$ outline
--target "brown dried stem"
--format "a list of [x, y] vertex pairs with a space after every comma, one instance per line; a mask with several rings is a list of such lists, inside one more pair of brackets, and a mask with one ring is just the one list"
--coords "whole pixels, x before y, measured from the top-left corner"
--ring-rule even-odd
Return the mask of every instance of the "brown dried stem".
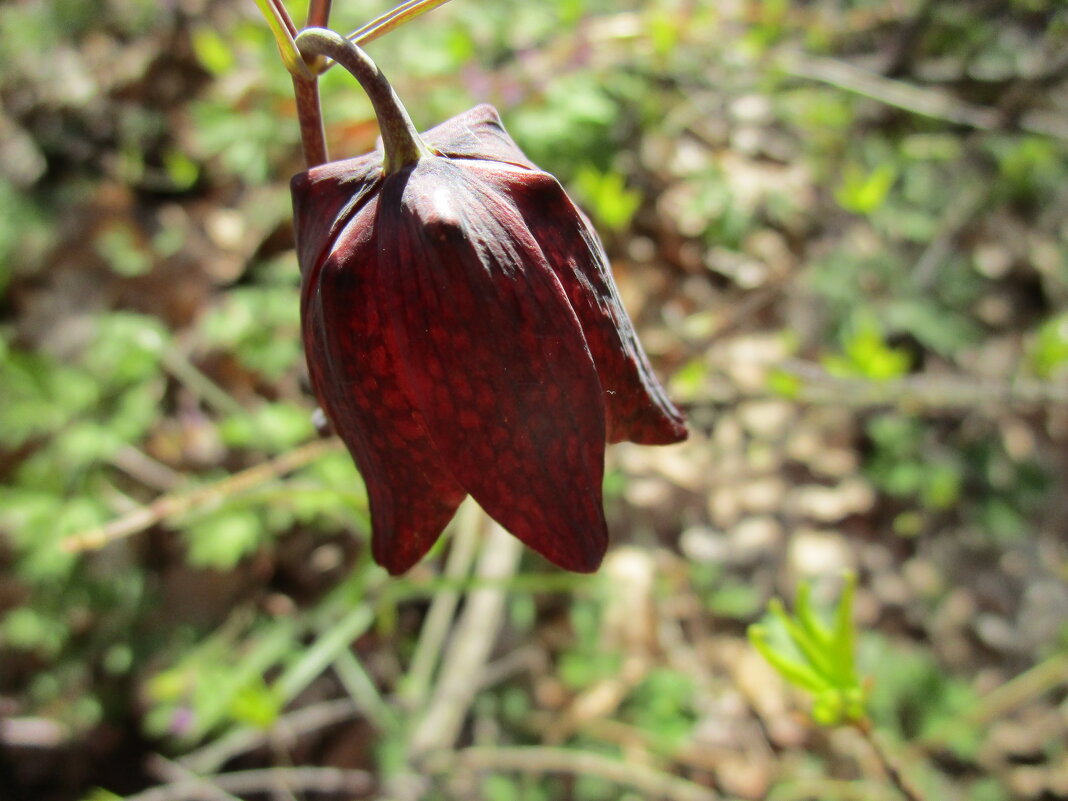
[[165, 520], [182, 514], [200, 506], [216, 503], [267, 483], [316, 460], [324, 455], [342, 449], [338, 440], [313, 441], [264, 463], [234, 474], [224, 479], [183, 491], [166, 494], [154, 501], [106, 524], [68, 537], [62, 543], [63, 551], [78, 552], [98, 549], [113, 541], [142, 531]]

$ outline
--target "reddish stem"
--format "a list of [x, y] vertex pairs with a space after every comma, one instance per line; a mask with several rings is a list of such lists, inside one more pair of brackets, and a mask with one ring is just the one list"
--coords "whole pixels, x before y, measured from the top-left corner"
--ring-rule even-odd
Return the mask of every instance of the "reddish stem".
[[303, 152], [306, 165], [309, 168], [325, 163], [329, 160], [326, 144], [317, 79], [307, 80], [294, 76], [292, 77]]
[[296, 37], [297, 29], [282, 0], [270, 0], [271, 4], [275, 11], [277, 16], [281, 20], [288, 30], [291, 36]]
[[327, 28], [332, 4], [332, 0], [311, 0], [307, 21], [307, 27], [316, 27]]

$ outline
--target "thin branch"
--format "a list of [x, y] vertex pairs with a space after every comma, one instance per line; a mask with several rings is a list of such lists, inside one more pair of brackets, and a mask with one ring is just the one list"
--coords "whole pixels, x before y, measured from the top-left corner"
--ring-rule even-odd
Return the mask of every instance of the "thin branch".
[[333, 662], [332, 667], [340, 683], [348, 695], [371, 724], [380, 732], [394, 731], [399, 720], [393, 709], [382, 696], [370, 675], [350, 648], [339, 653]]
[[[432, 676], [438, 664], [461, 594], [459, 590], [451, 588], [447, 587], [434, 593], [430, 608], [425, 618], [401, 693], [402, 700], [411, 708], [416, 709], [423, 705], [429, 692]], [[482, 514], [473, 500], [468, 500], [458, 515], [444, 572], [444, 578], [459, 585], [468, 575], [480, 540], [479, 524]]]
[[551, 773], [563, 773], [584, 776], [596, 776], [618, 784], [636, 788], [644, 797], [670, 799], [674, 801], [720, 801], [721, 796], [713, 790], [691, 781], [676, 777], [648, 766], [574, 749], [538, 746], [516, 747], [474, 747], [436, 754], [426, 760], [425, 766], [428, 771], [440, 774], [452, 774], [458, 771], [513, 771], [538, 774]]
[[[985, 379], [964, 375], [941, 375], [919, 374], [883, 381], [830, 375], [818, 364], [792, 359], [772, 367], [799, 379], [800, 384], [789, 398], [804, 404], [839, 406], [853, 408], [884, 408], [906, 404], [919, 407], [926, 412], [941, 410], [951, 412], [959, 410], [997, 412], [1001, 407], [1024, 408], [1068, 407], [1068, 384], [1024, 379], [1009, 380]], [[692, 409], [728, 406], [748, 400], [770, 397], [772, 392], [746, 392], [737, 390], [732, 384], [724, 383], [716, 386], [703, 397], [686, 405]]]
[[160, 779], [171, 784], [186, 781], [193, 781], [197, 783], [197, 792], [199, 796], [212, 801], [242, 801], [238, 797], [224, 790], [210, 780], [161, 755], [152, 755], [149, 759], [149, 769]]
[[358, 44], [362, 44], [378, 38], [419, 16], [432, 10], [444, 4], [450, 0], [409, 0], [353, 32], [345, 37]]
[[924, 798], [903, 775], [895, 761], [888, 752], [878, 736], [874, 733], [873, 728], [869, 721], [865, 720], [856, 723], [854, 727], [867, 742], [892, 786], [896, 789], [909, 801], [924, 801]]
[[360, 710], [348, 699], [338, 699], [309, 706], [284, 715], [275, 722], [270, 731], [254, 728], [237, 730], [181, 758], [177, 763], [197, 774], [206, 774], [217, 770], [233, 758], [262, 747], [272, 738], [295, 741], [301, 736], [356, 717]]
[[953, 252], [953, 246], [963, 230], [973, 221], [990, 196], [989, 186], [972, 183], [966, 185], [949, 204], [934, 236], [917, 261], [913, 270], [913, 279], [916, 285], [926, 290], [931, 288], [940, 269]]
[[263, 463], [208, 484], [162, 496], [153, 502], [101, 526], [71, 536], [62, 541], [61, 547], [69, 553], [98, 549], [113, 541], [135, 534], [161, 522], [187, 512], [197, 507], [217, 504], [229, 498], [277, 479], [326, 455], [340, 450], [342, 446], [339, 440], [316, 440]]
[[311, 767], [284, 767], [231, 772], [204, 777], [184, 779], [127, 797], [124, 801], [185, 801], [204, 798], [203, 785], [206, 780], [224, 792], [235, 794], [266, 793], [287, 790], [291, 792], [331, 794], [347, 798], [371, 793], [375, 783], [373, 777], [368, 772], [360, 770]]
[[[781, 58], [779, 66], [789, 75], [816, 81], [916, 114], [984, 131], [1005, 129], [1007, 121], [998, 110], [966, 103], [943, 91], [923, 88], [887, 78], [839, 60], [798, 53], [790, 53]], [[1068, 124], [1047, 113], [1035, 112], [1022, 115], [1015, 125], [1026, 132], [1068, 140]]]
[[[459, 735], [465, 718], [478, 690], [481, 676], [502, 624], [507, 591], [504, 587], [491, 585], [479, 586], [468, 594], [463, 611], [454, 629], [433, 694], [425, 712], [416, 724], [408, 741], [409, 756], [418, 757], [436, 750], [451, 748]], [[478, 580], [486, 582], [502, 582], [513, 575], [518, 565], [522, 549], [520, 542], [491, 520], [489, 530], [475, 574]]]
[[898, 801], [900, 795], [882, 782], [855, 780], [838, 780], [821, 778], [794, 779], [777, 784], [766, 796], [765, 801], [810, 801], [815, 798], [824, 801]]
[[179, 472], [157, 460], [131, 445], [126, 444], [113, 454], [110, 460], [111, 464], [146, 486], [161, 492], [173, 491], [185, 481], [185, 477]]
[[201, 400], [222, 414], [233, 415], [241, 415], [247, 413], [246, 409], [209, 377], [194, 364], [184, 352], [175, 348], [171, 348], [163, 353], [162, 364], [167, 372], [191, 391]]
[[979, 698], [958, 718], [947, 721], [944, 727], [937, 727], [921, 739], [922, 746], [937, 743], [942, 739], [944, 729], [961, 722], [977, 727], [985, 725], [994, 720], [1002, 719], [1016, 707], [1030, 700], [1068, 683], [1068, 654], [1058, 653], [992, 690]]

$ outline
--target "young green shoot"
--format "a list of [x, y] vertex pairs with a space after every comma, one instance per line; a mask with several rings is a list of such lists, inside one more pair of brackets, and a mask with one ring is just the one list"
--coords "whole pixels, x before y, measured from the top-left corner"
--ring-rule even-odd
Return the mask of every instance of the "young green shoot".
[[789, 682], [813, 695], [812, 718], [820, 724], [827, 726], [846, 724], [857, 725], [867, 722], [866, 699], [867, 692], [857, 672], [855, 661], [855, 630], [852, 618], [852, 610], [856, 584], [856, 574], [850, 573], [846, 576], [842, 594], [829, 622], [824, 622], [811, 606], [811, 585], [803, 581], [797, 590], [794, 615], [788, 614], [779, 598], [768, 603], [773, 625], [783, 631], [784, 637], [773, 636], [772, 627], [764, 623], [751, 625], [748, 632], [750, 641], [772, 666]]

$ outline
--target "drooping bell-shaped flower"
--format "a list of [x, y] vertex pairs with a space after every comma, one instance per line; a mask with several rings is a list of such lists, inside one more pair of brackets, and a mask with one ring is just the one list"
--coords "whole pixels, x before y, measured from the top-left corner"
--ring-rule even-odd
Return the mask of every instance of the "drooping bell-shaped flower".
[[[375, 104], [383, 134], [384, 150], [312, 168], [292, 179], [296, 235], [302, 278], [302, 328], [312, 386], [324, 411], [359, 466], [370, 496], [374, 558], [394, 575], [406, 570], [428, 551], [467, 493], [506, 529], [561, 568], [585, 572], [598, 568], [608, 543], [601, 499], [605, 441], [669, 444], [686, 438], [684, 421], [653, 374], [617, 294], [602, 245], [588, 220], [572, 203], [557, 180], [531, 163], [507, 135], [494, 108], [483, 104], [419, 136], [378, 71], [360, 78]], [[375, 69], [360, 51], [322, 35], [312, 45], [355, 71]]]

